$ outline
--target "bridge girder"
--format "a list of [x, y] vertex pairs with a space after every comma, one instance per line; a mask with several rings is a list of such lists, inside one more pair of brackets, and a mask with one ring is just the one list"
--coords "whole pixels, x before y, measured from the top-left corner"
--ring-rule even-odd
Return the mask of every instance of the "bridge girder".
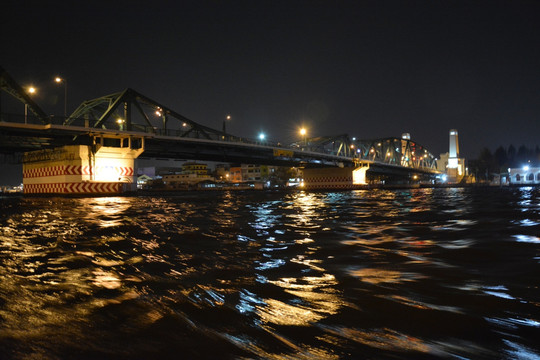
[[346, 134], [333, 136], [324, 136], [307, 139], [303, 142], [294, 143], [293, 146], [304, 148], [311, 151], [338, 156], [350, 157], [360, 161], [378, 162], [390, 165], [398, 165], [406, 168], [423, 169], [436, 169], [436, 159], [427, 149], [413, 140], [393, 137], [368, 140], [353, 140]]
[[[24, 103], [28, 110], [36, 116], [38, 120], [44, 124], [50, 123], [50, 120], [43, 110], [39, 107], [16, 81], [0, 66], [0, 87], [2, 91], [7, 93]], [[2, 113], [0, 110], [0, 114]]]
[[356, 155], [359, 160], [365, 160], [381, 162], [386, 164], [403, 166], [407, 168], [422, 169], [436, 169], [436, 158], [426, 148], [414, 141], [409, 139], [391, 137], [371, 140], [361, 140], [353, 142], [356, 149]]
[[[95, 128], [114, 129], [132, 131], [139, 131], [161, 135], [169, 135], [178, 137], [201, 138], [211, 140], [241, 140], [239, 138], [197, 123], [167, 107], [129, 88], [123, 91], [83, 102], [66, 120], [64, 125], [78, 125]], [[159, 123], [155, 121], [156, 115], [159, 119]]]
[[330, 136], [324, 136], [306, 139], [306, 145], [309, 150], [312, 151], [339, 156], [354, 157], [354, 149], [351, 147], [352, 143], [348, 135], [346, 134], [340, 134], [342, 135]]

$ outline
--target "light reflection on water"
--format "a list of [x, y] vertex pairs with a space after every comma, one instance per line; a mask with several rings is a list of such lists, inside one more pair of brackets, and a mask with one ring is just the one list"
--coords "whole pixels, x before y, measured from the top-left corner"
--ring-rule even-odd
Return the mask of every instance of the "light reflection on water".
[[238, 192], [186, 193], [163, 197], [57, 198], [6, 198], [0, 200], [0, 358], [177, 358], [179, 354], [187, 358], [405, 358], [539, 358], [538, 339], [540, 335], [540, 302], [537, 285], [540, 279], [540, 204], [538, 188], [504, 189], [456, 189], [377, 190], [369, 191], [294, 193]]

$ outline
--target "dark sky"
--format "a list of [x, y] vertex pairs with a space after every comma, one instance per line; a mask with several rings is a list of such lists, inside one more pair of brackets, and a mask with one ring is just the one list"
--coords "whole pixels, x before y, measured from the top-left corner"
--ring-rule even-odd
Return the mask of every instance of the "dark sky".
[[493, 150], [499, 146], [540, 145], [540, 1], [530, 0], [362, 1], [105, 1], [7, 1], [2, 10], [2, 54], [0, 63], [21, 85], [34, 84], [41, 90], [36, 100], [46, 112], [61, 115], [63, 111], [63, 89], [51, 82], [55, 75], [66, 77], [68, 86], [68, 112], [73, 110], [83, 101], [131, 88], [204, 125], [219, 129], [226, 114], [233, 115], [227, 131], [240, 136], [255, 137], [261, 129], [271, 138], [285, 142], [298, 139], [297, 130], [304, 123], [310, 136], [347, 134], [366, 139], [395, 136], [406, 132], [436, 155], [447, 150], [449, 129], [458, 128], [462, 157], [476, 158], [483, 146]]

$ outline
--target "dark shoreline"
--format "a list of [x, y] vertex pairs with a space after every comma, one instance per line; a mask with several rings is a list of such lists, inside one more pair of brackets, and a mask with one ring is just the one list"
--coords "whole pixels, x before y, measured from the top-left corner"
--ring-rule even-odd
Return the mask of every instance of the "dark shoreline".
[[40, 194], [8, 193], [0, 193], [0, 198], [21, 197], [103, 197], [111, 197], [122, 196], [126, 197], [135, 196], [150, 196], [207, 192], [224, 192], [228, 191], [239, 192], [283, 192], [283, 193], [300, 191], [313, 192], [340, 192], [354, 190], [389, 190], [412, 189], [439, 188], [508, 188], [531, 187], [540, 187], [540, 184], [510, 184], [502, 185], [480, 184], [441, 184], [431, 185], [417, 184], [413, 185], [403, 184], [396, 184], [384, 185], [375, 184], [371, 185], [363, 185], [337, 189], [327, 188], [284, 188], [266, 189], [244, 188], [235, 188], [231, 187], [223, 188], [193, 189], [149, 189], [118, 193], [85, 194], [81, 193], [67, 194]]

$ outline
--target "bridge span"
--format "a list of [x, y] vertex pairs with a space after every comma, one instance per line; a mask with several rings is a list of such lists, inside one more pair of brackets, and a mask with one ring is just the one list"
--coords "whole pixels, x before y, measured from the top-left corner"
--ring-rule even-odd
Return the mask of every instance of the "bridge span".
[[[49, 162], [47, 166], [59, 166], [60, 156], [54, 155], [54, 150], [69, 146], [72, 159], [67, 162], [81, 157], [82, 152], [72, 147], [87, 147], [88, 165], [92, 169], [92, 161], [103, 158], [111, 163], [115, 150], [122, 161], [117, 160], [115, 168], [126, 168], [126, 158], [132, 157], [128, 165], [132, 167], [134, 157], [205, 160], [221, 162], [259, 164], [302, 167], [307, 169], [328, 167], [339, 168], [365, 168], [364, 173], [406, 178], [418, 175], [430, 180], [439, 174], [436, 169], [436, 159], [427, 149], [408, 138], [391, 138], [368, 140], [358, 140], [345, 135], [306, 138], [291, 144], [285, 144], [273, 141], [262, 141], [240, 137], [202, 125], [183, 116], [171, 109], [131, 89], [83, 102], [68, 118], [48, 116], [4, 70], [0, 68], [2, 91], [13, 96], [25, 105], [26, 115], [0, 113], [0, 153], [4, 156], [24, 153], [23, 162], [28, 169], [46, 165], [39, 165], [36, 159]], [[100, 180], [96, 173], [83, 174], [81, 169], [81, 178], [73, 180], [91, 182]], [[116, 181], [133, 183], [133, 177], [121, 177]], [[68, 181], [67, 177], [52, 180]], [[53, 176], [67, 175], [59, 173]], [[100, 167], [94, 164], [95, 170]], [[26, 173], [40, 173], [36, 171]]]

